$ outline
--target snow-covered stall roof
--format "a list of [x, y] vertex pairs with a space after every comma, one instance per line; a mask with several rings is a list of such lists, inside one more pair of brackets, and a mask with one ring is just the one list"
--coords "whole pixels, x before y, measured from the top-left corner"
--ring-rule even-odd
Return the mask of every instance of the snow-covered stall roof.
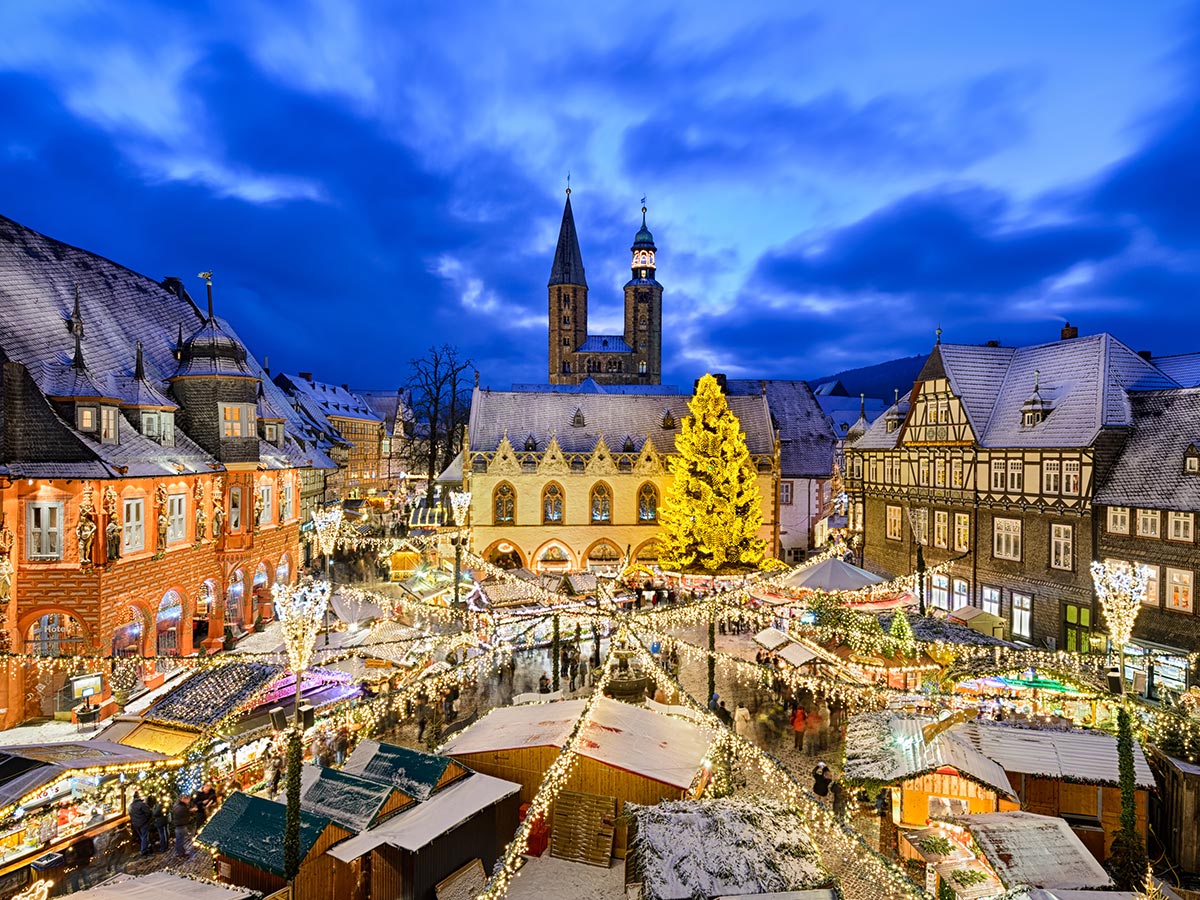
[[[690, 787], [715, 737], [709, 729], [679, 718], [663, 715], [646, 708], [601, 697], [594, 705], [591, 720], [584, 728], [576, 747], [579, 754], [603, 763], [682, 789]], [[445, 755], [458, 756], [474, 753], [564, 745], [587, 701], [576, 700], [497, 709], [449, 741], [440, 749]]]
[[308, 765], [301, 768], [301, 809], [326, 818], [353, 834], [367, 830], [395, 790], [391, 785], [359, 776], [352, 773], [316, 765]]
[[808, 663], [818, 658], [816, 653], [803, 645], [796, 643], [789, 643], [788, 645], [779, 650], [777, 654], [779, 658], [791, 665], [797, 667]]
[[699, 897], [787, 892], [828, 886], [833, 879], [820, 864], [820, 857], [799, 811], [776, 801], [727, 798], [701, 801], [670, 801], [652, 806], [626, 804], [625, 811], [630, 818], [632, 838], [630, 848], [642, 881], [642, 897], [646, 900], [688, 900]]
[[[954, 733], [963, 735], [977, 748], [1000, 764], [1007, 772], [1046, 776], [1080, 782], [1115, 785], [1120, 781], [1116, 737], [1101, 731], [1038, 729], [977, 720], [954, 727]], [[1156, 782], [1140, 745], [1134, 743], [1135, 780], [1139, 787], [1153, 789]]]
[[233, 885], [220, 884], [191, 877], [184, 877], [166, 872], [154, 872], [144, 875], [117, 874], [97, 886], [72, 894], [82, 900], [250, 900], [259, 896], [257, 892]]
[[754, 640], [766, 649], [772, 651], [781, 646], [789, 642], [789, 638], [787, 634], [780, 630], [772, 627], [763, 630], [756, 634]]
[[104, 740], [83, 740], [79, 741], [6, 747], [0, 754], [0, 807], [18, 803], [31, 793], [82, 770], [95, 767], [107, 767], [150, 768], [167, 760], [163, 754], [139, 749]]
[[326, 853], [343, 862], [349, 862], [384, 844], [412, 852], [419, 850], [443, 834], [452, 830], [482, 810], [520, 791], [521, 785], [478, 773], [472, 773], [422, 802], [403, 811], [378, 826], [334, 846]]
[[1083, 889], [1107, 887], [1114, 882], [1064, 819], [1021, 811], [1009, 811], [955, 817], [954, 821], [968, 829], [981, 852], [1000, 878], [1006, 889], [1021, 885], [1046, 888]]
[[847, 725], [845, 775], [849, 780], [900, 782], [947, 766], [1011, 799], [1016, 800], [1004, 768], [969, 742], [961, 739], [953, 727], [938, 734], [927, 744], [924, 729], [939, 721], [931, 716], [905, 714], [892, 711], [883, 711], [852, 716]]
[[428, 753], [397, 745], [364, 739], [355, 748], [345, 763], [342, 771], [397, 788], [409, 796], [423, 801], [441, 788], [468, 774], [468, 770], [446, 756]]

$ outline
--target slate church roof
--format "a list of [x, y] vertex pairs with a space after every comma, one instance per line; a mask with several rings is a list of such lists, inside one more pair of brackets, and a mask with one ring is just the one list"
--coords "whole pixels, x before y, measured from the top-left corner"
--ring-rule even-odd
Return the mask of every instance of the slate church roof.
[[832, 476], [834, 448], [836, 438], [830, 421], [807, 383], [803, 381], [777, 380], [731, 379], [726, 382], [727, 392], [733, 397], [761, 395], [764, 389], [772, 421], [779, 434], [780, 444], [780, 475], [786, 478], [828, 478]]
[[568, 192], [563, 214], [558, 241], [549, 281], [549, 285], [563, 284], [587, 286], [579, 243]]

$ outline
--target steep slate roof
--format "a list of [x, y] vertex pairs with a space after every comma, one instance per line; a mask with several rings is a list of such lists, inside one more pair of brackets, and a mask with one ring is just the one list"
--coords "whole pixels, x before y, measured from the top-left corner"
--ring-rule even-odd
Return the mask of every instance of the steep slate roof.
[[[217, 335], [244, 354], [238, 373], [262, 378], [262, 371], [227, 321], [217, 317], [211, 324], [182, 288], [178, 292], [95, 254], [57, 241], [0, 215], [0, 357], [23, 364], [44, 396], [66, 396], [60, 391], [82, 389], [78, 370], [66, 372], [75, 356], [74, 323], [83, 322], [81, 348], [87, 379], [102, 393], [131, 405], [175, 406], [167, 386], [181, 366], [174, 356], [180, 337]], [[41, 396], [26, 389], [22, 429], [28, 444], [17, 449], [6, 470], [19, 477], [109, 477], [116, 466], [127, 467], [130, 476], [208, 472], [218, 463], [176, 427], [174, 447], [163, 446], [142, 436], [120, 416], [118, 444], [100, 444], [95, 436], [75, 431], [73, 422], [64, 422]], [[269, 466], [304, 465], [310, 456], [288, 436], [284, 448], [273, 448], [259, 460]], [[278, 391], [264, 384], [265, 402], [277, 413], [286, 408]], [[142, 344], [144, 381], [134, 379], [138, 341]], [[333, 466], [331, 461], [317, 457], [312, 464]], [[77, 289], [80, 317], [73, 320]], [[202, 343], [192, 348], [200, 352], [210, 345]], [[32, 443], [37, 451], [26, 453]]]
[[567, 194], [556, 250], [548, 285], [562, 284], [587, 286], [577, 234], [569, 194]]
[[[226, 799], [222, 805], [197, 835], [197, 841], [218, 853], [279, 877], [284, 877], [284, 853], [282, 836], [285, 830], [286, 806], [276, 801], [238, 791]], [[300, 859], [304, 860], [332, 820], [302, 809], [300, 813]]]
[[864, 413], [868, 423], [873, 422], [887, 409], [888, 405], [884, 400], [868, 397], [864, 399], [834, 394], [821, 394], [814, 392], [818, 403], [825, 414], [831, 421], [834, 432], [840, 439], [846, 434], [859, 418], [860, 412]]
[[899, 429], [890, 433], [885, 429], [888, 418], [894, 415], [898, 416], [901, 422], [906, 417], [910, 406], [911, 391], [901, 397], [898, 402], [891, 405], [883, 414], [876, 417], [864, 434], [852, 443], [852, 448], [858, 450], [869, 449], [894, 449], [897, 445], [897, 441], [901, 433]]
[[781, 475], [786, 478], [828, 478], [832, 475], [834, 447], [836, 436], [830, 421], [805, 381], [734, 379], [727, 381], [726, 389], [730, 396], [751, 396], [762, 393], [764, 385], [771, 418], [779, 434]]
[[[680, 433], [682, 419], [690, 414], [687, 394], [643, 395], [618, 394], [584, 395], [488, 391], [477, 388], [473, 394], [468, 431], [471, 451], [494, 451], [506, 434], [519, 453], [527, 435], [532, 434], [543, 451], [552, 436], [556, 436], [560, 447], [565, 453], [590, 453], [602, 435], [613, 453], [620, 452], [625, 436], [629, 435], [639, 451], [648, 434], [659, 453], [674, 453], [674, 437]], [[729, 406], [739, 420], [750, 454], [771, 455], [774, 449], [774, 434], [766, 401], [762, 396], [738, 397], [728, 397]], [[677, 426], [669, 430], [662, 427], [664, 415], [669, 410]], [[585, 425], [579, 428], [571, 424], [577, 409], [583, 412]]]
[[[1114, 337], [1103, 333], [1022, 348], [937, 344], [917, 379], [924, 381], [945, 375], [954, 394], [961, 399], [977, 443], [984, 447], [1085, 447], [1092, 444], [1102, 428], [1131, 425], [1129, 392], [1175, 388], [1179, 384]], [[1050, 403], [1050, 412], [1042, 423], [1028, 429], [1022, 425], [1022, 406], [1033, 392], [1036, 378], [1040, 395]], [[886, 433], [885, 423], [877, 419], [868, 432], [853, 445], [860, 449], [894, 448], [901, 432]]]
[[590, 375], [578, 384], [516, 383], [511, 386], [511, 391], [523, 393], [597, 394], [639, 394], [656, 395], [679, 394], [679, 387], [671, 385], [626, 384], [600, 385]]
[[365, 399], [341, 386], [327, 383], [308, 380], [297, 375], [280, 373], [276, 381], [290, 394], [303, 396], [320, 410], [322, 415], [379, 422], [383, 422], [383, 417], [374, 411]]
[[623, 335], [593, 335], [589, 334], [583, 344], [579, 347], [577, 352], [631, 353], [633, 349], [625, 340]]
[[1200, 510], [1200, 475], [1184, 473], [1184, 452], [1193, 444], [1200, 446], [1200, 388], [1130, 393], [1133, 426], [1120, 455], [1096, 489], [1094, 502], [1099, 505], [1132, 506], [1178, 510]]
[[1158, 357], [1154, 357], [1150, 360], [1161, 371], [1184, 387], [1200, 387], [1200, 352], [1195, 352], [1184, 354]]
[[384, 423], [388, 436], [404, 433], [404, 421], [408, 405], [401, 391], [397, 390], [389, 391], [371, 391], [355, 390], [354, 394], [362, 399], [367, 405]]

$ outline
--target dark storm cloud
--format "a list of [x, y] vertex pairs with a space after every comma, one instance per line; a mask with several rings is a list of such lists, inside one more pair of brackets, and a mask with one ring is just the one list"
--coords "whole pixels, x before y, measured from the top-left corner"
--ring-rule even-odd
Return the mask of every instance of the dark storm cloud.
[[718, 178], [741, 177], [748, 167], [797, 163], [844, 170], [895, 171], [955, 170], [986, 157], [1020, 139], [1026, 128], [1021, 108], [1038, 81], [1029, 71], [993, 72], [939, 98], [889, 94], [858, 102], [839, 90], [800, 100], [769, 93], [727, 95], [717, 99], [693, 94], [687, 102], [658, 105], [643, 122], [627, 131], [622, 142], [623, 163], [632, 172], [648, 172], [662, 178], [699, 175]]
[[1125, 229], [1115, 224], [1079, 222], [1039, 225], [1008, 225], [1009, 205], [1002, 194], [976, 187], [938, 190], [911, 195], [844, 228], [801, 241], [762, 257], [756, 273], [770, 290], [793, 294], [864, 294], [946, 296], [992, 298], [1025, 290], [1082, 262], [1110, 258], [1123, 250], [1130, 239]]

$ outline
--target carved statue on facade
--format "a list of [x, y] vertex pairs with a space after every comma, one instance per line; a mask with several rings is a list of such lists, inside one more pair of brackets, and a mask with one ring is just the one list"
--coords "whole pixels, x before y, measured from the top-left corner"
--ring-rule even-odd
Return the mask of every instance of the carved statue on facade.
[[92, 565], [92, 557], [97, 528], [95, 521], [95, 513], [94, 508], [81, 506], [76, 531], [78, 546], [79, 558], [81, 567], [88, 567]]
[[218, 497], [214, 497], [214, 506], [212, 524], [212, 535], [214, 540], [219, 539], [222, 534], [225, 517], [225, 512]]
[[257, 533], [259, 531], [265, 507], [263, 496], [260, 491], [256, 497], [253, 511], [254, 519], [253, 517], [254, 532]]
[[114, 489], [110, 486], [105, 489], [103, 497], [103, 503], [106, 521], [105, 532], [105, 548], [107, 561], [111, 562], [120, 559], [122, 529], [117, 514], [118, 497]]
[[195, 519], [195, 534], [197, 543], [203, 541], [206, 536], [207, 518], [202, 507], [198, 506], [196, 510]]
[[165, 485], [160, 484], [156, 486], [155, 496], [157, 512], [156, 527], [157, 533], [156, 552], [163, 553], [166, 549], [170, 521], [168, 513], [168, 497]]

